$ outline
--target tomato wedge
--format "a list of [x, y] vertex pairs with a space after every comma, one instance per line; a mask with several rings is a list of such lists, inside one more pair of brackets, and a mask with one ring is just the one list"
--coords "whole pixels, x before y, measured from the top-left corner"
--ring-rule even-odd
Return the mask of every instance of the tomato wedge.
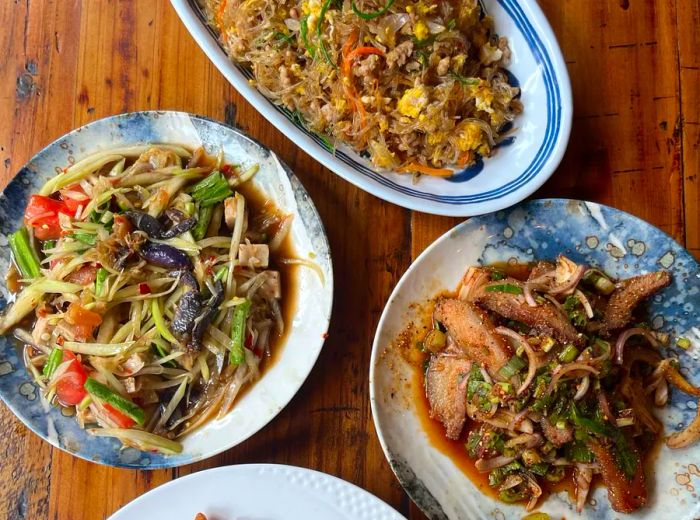
[[63, 362], [71, 361], [66, 371], [60, 376], [56, 386], [56, 395], [59, 402], [65, 406], [77, 405], [88, 395], [83, 385], [87, 379], [87, 372], [74, 353], [64, 350], [63, 355]]
[[67, 208], [72, 215], [75, 215], [79, 207], [84, 206], [88, 203], [90, 199], [80, 184], [76, 184], [60, 191], [61, 197]]
[[109, 419], [113, 422], [120, 428], [129, 428], [136, 424], [134, 420], [129, 417], [118, 410], [113, 406], [108, 403], [101, 403]]
[[24, 220], [25, 225], [30, 226], [34, 229], [34, 234], [37, 239], [42, 240], [58, 239], [61, 235], [61, 230], [58, 217], [59, 213], [63, 213], [71, 216], [75, 216], [75, 211], [71, 211], [63, 201], [57, 200], [44, 196], [35, 194], [31, 196], [25, 211]]

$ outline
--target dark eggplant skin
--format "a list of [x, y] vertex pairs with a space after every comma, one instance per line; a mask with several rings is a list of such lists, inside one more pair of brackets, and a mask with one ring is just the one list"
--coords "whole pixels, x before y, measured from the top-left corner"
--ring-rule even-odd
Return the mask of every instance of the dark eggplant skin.
[[183, 271], [181, 275], [180, 281], [185, 289], [176, 306], [171, 326], [172, 330], [181, 335], [190, 335], [196, 318], [199, 316], [202, 310], [202, 299], [198, 283], [193, 274], [189, 271]]
[[144, 212], [132, 210], [123, 212], [125, 215], [137, 229], [146, 233], [150, 238], [157, 239], [167, 239], [176, 237], [190, 230], [196, 223], [196, 218], [184, 218], [184, 214], [180, 211], [171, 207], [166, 212], [165, 216], [171, 223], [170, 227], [166, 228], [164, 224], [159, 220]]
[[219, 305], [222, 303], [224, 296], [224, 290], [222, 282], [217, 280], [213, 289], [212, 295], [200, 315], [194, 321], [191, 334], [187, 346], [190, 350], [198, 351], [201, 347], [202, 338], [208, 326], [218, 310]]
[[193, 270], [193, 263], [187, 254], [174, 247], [164, 244], [158, 244], [148, 241], [141, 246], [139, 253], [141, 257], [151, 264], [162, 267], [175, 270]]

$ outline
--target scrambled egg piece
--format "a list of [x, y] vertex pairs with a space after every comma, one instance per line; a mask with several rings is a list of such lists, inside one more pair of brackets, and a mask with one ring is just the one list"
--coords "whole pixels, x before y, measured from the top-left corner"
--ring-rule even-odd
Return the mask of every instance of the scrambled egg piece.
[[428, 94], [425, 87], [421, 85], [407, 90], [398, 102], [397, 107], [398, 111], [403, 115], [415, 118], [419, 116], [421, 112], [427, 105], [429, 101]]
[[372, 161], [375, 166], [382, 168], [390, 169], [397, 166], [397, 161], [394, 153], [390, 152], [384, 144], [373, 140], [369, 142], [372, 157]]
[[430, 34], [429, 28], [425, 22], [420, 20], [414, 24], [413, 33], [418, 41], [422, 41], [428, 38]]
[[493, 103], [495, 96], [487, 81], [481, 79], [477, 85], [470, 86], [470, 94], [474, 97], [477, 110], [483, 111], [489, 113], [493, 113], [492, 103]]
[[488, 154], [488, 145], [484, 142], [482, 129], [479, 125], [469, 122], [461, 124], [457, 136], [456, 145], [461, 152], [473, 151], [477, 151], [483, 155]]

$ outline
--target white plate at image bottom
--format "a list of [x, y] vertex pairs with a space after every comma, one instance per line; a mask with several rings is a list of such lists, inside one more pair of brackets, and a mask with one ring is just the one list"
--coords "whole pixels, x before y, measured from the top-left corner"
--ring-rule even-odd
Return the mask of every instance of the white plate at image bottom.
[[134, 520], [166, 518], [170, 520], [194, 520], [197, 513], [204, 513], [208, 520], [289, 520], [293, 519], [314, 520], [406, 520], [400, 514], [376, 497], [356, 486], [331, 475], [300, 467], [270, 464], [230, 465], [199, 472], [172, 481], [154, 489], [131, 502], [111, 516], [108, 520]]

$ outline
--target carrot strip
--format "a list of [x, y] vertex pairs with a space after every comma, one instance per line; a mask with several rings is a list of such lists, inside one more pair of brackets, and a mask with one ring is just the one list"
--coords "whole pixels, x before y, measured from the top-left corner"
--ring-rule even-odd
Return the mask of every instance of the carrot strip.
[[359, 112], [362, 126], [366, 126], [366, 111], [362, 102], [358, 97], [352, 82], [352, 65], [354, 60], [359, 57], [373, 54], [383, 56], [385, 53], [379, 49], [367, 46], [363, 47], [359, 47], [351, 50], [358, 41], [358, 31], [354, 29], [342, 47], [342, 54], [343, 58], [341, 66], [341, 72], [344, 90], [346, 95], [354, 107], [355, 111]]
[[226, 8], [228, 0], [221, 0], [221, 3], [220, 3], [217, 11], [215, 17], [219, 30], [223, 30], [223, 18], [224, 12]]
[[408, 163], [404, 165], [396, 170], [401, 173], [416, 172], [428, 175], [442, 177], [448, 177], [453, 175], [455, 173], [451, 170], [446, 168], [435, 168], [420, 164], [415, 160], [413, 160]]

